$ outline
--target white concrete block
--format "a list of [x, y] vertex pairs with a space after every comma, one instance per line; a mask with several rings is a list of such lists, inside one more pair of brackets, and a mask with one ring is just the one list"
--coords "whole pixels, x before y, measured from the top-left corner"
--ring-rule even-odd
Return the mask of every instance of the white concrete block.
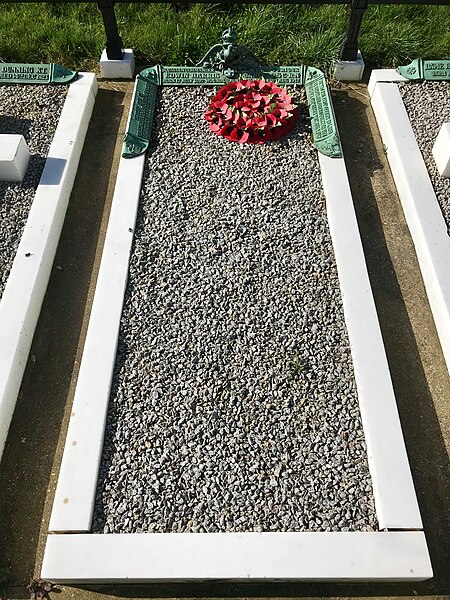
[[433, 156], [438, 170], [441, 176], [446, 178], [450, 178], [450, 123], [443, 123], [437, 137], [432, 150]]
[[19, 134], [0, 134], [0, 181], [17, 182], [21, 182], [25, 175], [29, 162], [30, 154], [25, 140], [23, 136]]
[[357, 59], [354, 61], [345, 61], [339, 60], [334, 62], [334, 66], [333, 75], [334, 79], [341, 81], [360, 81], [362, 78], [364, 70], [364, 63], [362, 55], [358, 49], [357, 55]]
[[104, 49], [101, 56], [100, 63], [101, 77], [111, 79], [132, 79], [134, 74], [135, 66], [134, 53], [132, 49], [123, 49], [123, 60], [110, 60], [107, 56], [106, 49]]

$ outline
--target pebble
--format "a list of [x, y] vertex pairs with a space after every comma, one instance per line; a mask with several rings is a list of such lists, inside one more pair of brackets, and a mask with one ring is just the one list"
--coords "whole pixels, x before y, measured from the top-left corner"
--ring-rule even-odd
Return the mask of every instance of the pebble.
[[350, 352], [335, 261], [328, 227], [317, 151], [313, 148], [303, 89], [293, 90], [302, 114], [295, 131], [281, 141], [258, 146], [236, 144], [210, 133], [203, 118], [212, 89], [165, 88], [160, 92], [152, 142], [145, 169], [118, 344], [93, 523], [93, 532], [344, 531], [370, 531], [378, 529]]
[[418, 145], [423, 157], [440, 207], [446, 223], [447, 229], [450, 233], [450, 179], [442, 177], [437, 169], [432, 153], [432, 149], [442, 124], [450, 122], [450, 82], [441, 82], [426, 81], [418, 83], [399, 83], [399, 89], [413, 129]]
[[30, 162], [22, 183], [0, 182], [0, 300], [3, 294], [12, 265], [45, 163], [48, 152], [67, 92], [67, 86], [33, 85], [0, 85], [0, 134], [19, 134], [23, 135], [30, 151]]

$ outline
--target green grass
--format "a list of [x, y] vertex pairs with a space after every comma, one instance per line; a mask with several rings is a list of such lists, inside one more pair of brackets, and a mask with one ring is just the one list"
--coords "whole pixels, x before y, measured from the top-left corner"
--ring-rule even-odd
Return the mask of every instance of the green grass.
[[[126, 46], [134, 49], [139, 64], [192, 64], [198, 61], [213, 43], [219, 42], [222, 30], [231, 25], [237, 30], [240, 42], [251, 48], [260, 59], [273, 64], [310, 64], [326, 69], [338, 54], [346, 27], [348, 8], [342, 5], [305, 6], [287, 5], [211, 5], [193, 4], [186, 10], [176, 13], [168, 4], [116, 4], [116, 13], [120, 33]], [[105, 42], [101, 16], [95, 4], [48, 4], [0, 4], [0, 58], [7, 62], [57, 62], [75, 69], [94, 69]], [[359, 41], [366, 62], [374, 66], [395, 66], [406, 63], [416, 58], [450, 58], [450, 10], [443, 6], [370, 6], [365, 15]]]

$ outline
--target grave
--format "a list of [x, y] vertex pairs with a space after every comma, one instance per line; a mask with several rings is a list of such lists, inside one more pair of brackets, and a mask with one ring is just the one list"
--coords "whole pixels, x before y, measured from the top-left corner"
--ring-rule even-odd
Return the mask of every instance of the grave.
[[[272, 67], [263, 65], [227, 31], [196, 67], [151, 67], [138, 76], [123, 150], [49, 528], [41, 577], [61, 583], [239, 580], [365, 581], [424, 580], [432, 573], [379, 326], [370, 287], [328, 86], [322, 72], [310, 67]], [[223, 140], [209, 131], [203, 118], [211, 95], [208, 87], [265, 78], [289, 87], [300, 114], [296, 129], [282, 141], [252, 146]]]

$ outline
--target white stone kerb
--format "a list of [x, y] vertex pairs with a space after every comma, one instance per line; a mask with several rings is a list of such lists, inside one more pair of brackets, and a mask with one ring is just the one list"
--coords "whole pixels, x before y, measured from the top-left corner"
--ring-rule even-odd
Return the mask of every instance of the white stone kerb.
[[44, 168], [0, 304], [0, 459], [2, 454], [34, 333], [50, 274], [82, 148], [95, 101], [97, 86], [95, 75], [90, 73], [80, 73], [78, 79], [70, 85]]

